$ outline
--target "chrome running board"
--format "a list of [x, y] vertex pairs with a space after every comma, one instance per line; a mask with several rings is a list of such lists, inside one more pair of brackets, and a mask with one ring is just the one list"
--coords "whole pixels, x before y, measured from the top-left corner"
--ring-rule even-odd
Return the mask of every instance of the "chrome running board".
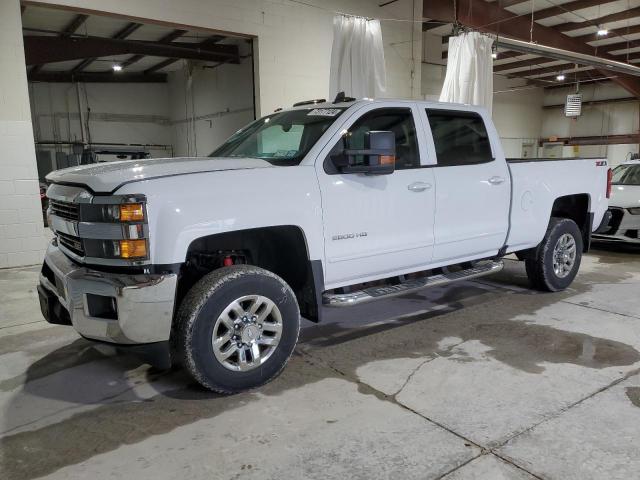
[[503, 269], [504, 265], [502, 260], [497, 261], [488, 261], [470, 268], [461, 270], [454, 272], [448, 272], [420, 278], [411, 279], [396, 285], [383, 285], [371, 287], [347, 293], [323, 293], [323, 304], [327, 306], [336, 307], [342, 307], [355, 305], [378, 299], [391, 297], [405, 294], [418, 289], [443, 285], [458, 281], [471, 279], [487, 275], [498, 272]]

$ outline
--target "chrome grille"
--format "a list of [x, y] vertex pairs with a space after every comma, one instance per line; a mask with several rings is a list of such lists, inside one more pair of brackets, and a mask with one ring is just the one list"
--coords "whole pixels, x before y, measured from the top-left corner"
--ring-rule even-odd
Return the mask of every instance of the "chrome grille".
[[79, 205], [74, 203], [60, 201], [58, 200], [50, 200], [50, 204], [51, 214], [70, 220], [79, 220]]
[[59, 232], [57, 232], [58, 242], [64, 247], [73, 253], [84, 258], [85, 252], [82, 240], [78, 237], [77, 237]]

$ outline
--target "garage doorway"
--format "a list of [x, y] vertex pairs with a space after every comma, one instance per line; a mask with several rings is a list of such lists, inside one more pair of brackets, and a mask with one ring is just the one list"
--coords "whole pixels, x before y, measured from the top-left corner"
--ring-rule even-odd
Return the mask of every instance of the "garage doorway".
[[52, 170], [79, 165], [129, 159], [192, 156], [207, 156], [235, 131], [255, 118], [253, 38], [242, 35], [112, 16], [98, 12], [46, 7], [26, 2], [22, 8], [22, 21], [37, 162], [40, 181]]

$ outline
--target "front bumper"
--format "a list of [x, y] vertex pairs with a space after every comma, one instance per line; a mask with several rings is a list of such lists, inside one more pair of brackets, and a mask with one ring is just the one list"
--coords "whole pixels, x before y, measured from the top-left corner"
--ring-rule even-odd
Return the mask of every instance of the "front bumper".
[[170, 336], [177, 282], [177, 274], [120, 274], [108, 273], [81, 266], [70, 260], [57, 246], [54, 240], [48, 248], [41, 273], [39, 291], [43, 313], [49, 323], [71, 323], [77, 332], [86, 338], [123, 345], [145, 344], [168, 341]]
[[619, 242], [640, 244], [640, 215], [633, 215], [626, 209], [615, 207], [610, 207], [602, 224], [591, 237], [595, 240], [611, 242]]

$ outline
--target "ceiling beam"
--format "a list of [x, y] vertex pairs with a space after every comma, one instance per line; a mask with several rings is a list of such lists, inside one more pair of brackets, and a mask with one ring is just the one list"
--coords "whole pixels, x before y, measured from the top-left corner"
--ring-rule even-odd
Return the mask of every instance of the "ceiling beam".
[[149, 74], [155, 72], [172, 64], [179, 60], [178, 58], [169, 58], [154, 65], [150, 67], [144, 71], [145, 74]]
[[[59, 35], [60, 37], [67, 38], [74, 34], [81, 26], [85, 23], [89, 16], [84, 14], [80, 14], [75, 16], [73, 20], [67, 25]], [[35, 74], [39, 72], [42, 68], [42, 64], [36, 64], [31, 68], [30, 73]]]
[[[112, 38], [117, 39], [124, 39], [133, 33], [143, 25], [139, 23], [133, 22], [128, 24], [115, 34], [114, 34]], [[71, 71], [76, 73], [82, 71], [88, 67], [92, 63], [98, 58], [92, 57], [83, 60], [74, 67]]]
[[73, 20], [67, 25], [61, 33], [60, 36], [64, 37], [68, 37], [75, 33], [81, 26], [85, 23], [89, 16], [84, 14], [80, 14], [75, 16]]
[[[594, 69], [586, 70], [575, 72], [565, 72], [565, 80], [560, 81], [555, 80], [556, 73], [554, 72], [529, 80], [535, 80], [544, 83], [548, 86], [563, 85], [572, 85], [578, 82], [583, 83], [587, 81], [591, 81], [597, 79], [605, 79], [612, 80], [615, 78], [615, 74], [608, 75], [604, 75]], [[508, 74], [508, 77], [529, 79], [527, 72], [516, 72], [518, 73]]]
[[[562, 143], [569, 146], [576, 145], [604, 145], [627, 144], [636, 144], [640, 143], [640, 134], [620, 134], [616, 135], [596, 136], [572, 137], [560, 137], [555, 139], [553, 143]], [[540, 139], [539, 144], [541, 145], [549, 141], [548, 139]]]
[[607, 23], [619, 21], [637, 17], [640, 16], [640, 7], [630, 9], [612, 14], [603, 16], [596, 19], [579, 22], [569, 22], [556, 25], [553, 28], [561, 32], [571, 31], [593, 26], [598, 26]]
[[442, 22], [436, 21], [434, 22], [430, 21], [426, 21], [422, 23], [422, 31], [425, 32], [439, 28], [447, 24]]
[[561, 5], [542, 9], [534, 12], [533, 16], [535, 21], [541, 20], [555, 16], [591, 7], [609, 3], [612, 3], [618, 0], [578, 0], [565, 3]]
[[[510, 58], [513, 58], [521, 56], [525, 54], [511, 50], [499, 50], [498, 52], [498, 56], [497, 60], [502, 60]], [[444, 59], [448, 58], [448, 50], [444, 50], [442, 53], [442, 59]]]
[[[587, 106], [606, 105], [616, 103], [637, 102], [639, 99], [632, 97], [625, 97], [621, 98], [617, 98], [598, 100], [583, 101], [582, 104], [583, 107]], [[546, 110], [549, 109], [564, 108], [566, 104], [562, 103], [563, 104], [558, 104], [544, 105], [542, 108]]]
[[[162, 37], [156, 42], [165, 44], [169, 43], [185, 34], [188, 31], [184, 30], [177, 29]], [[136, 54], [125, 60], [122, 64], [123, 69], [128, 67], [133, 64], [136, 63], [145, 57], [146, 55]]]
[[525, 3], [530, 0], [498, 0], [502, 8], [507, 8], [518, 4]]
[[640, 40], [635, 40], [629, 41], [623, 40], [623, 41], [612, 43], [605, 45], [596, 47], [598, 53], [608, 53], [614, 51], [621, 50], [625, 50], [640, 47]]
[[539, 65], [547, 63], [556, 61], [556, 60], [544, 58], [545, 57], [536, 57], [536, 58], [518, 61], [506, 63], [504, 64], [494, 65], [493, 72], [502, 72], [519, 68], [522, 68], [530, 66]]
[[193, 45], [185, 43], [160, 44], [156, 42], [137, 41], [91, 37], [77, 37], [65, 38], [42, 36], [24, 36], [26, 64], [28, 65], [66, 61], [84, 58], [94, 58], [114, 55], [133, 54], [199, 60], [206, 61], [240, 63], [238, 47], [234, 45], [213, 45], [203, 48], [197, 44]]
[[[594, 56], [597, 52], [600, 57], [616, 60], [613, 56], [602, 54], [593, 47], [563, 34], [553, 28], [535, 24], [533, 31], [530, 34], [531, 26], [530, 20], [524, 16], [519, 16], [500, 7], [496, 2], [490, 3], [480, 0], [457, 0], [457, 20], [464, 25], [486, 32], [497, 34], [499, 29], [500, 34], [512, 38], [524, 41], [529, 41], [531, 35], [534, 41], [540, 44], [565, 50]], [[449, 21], [455, 20], [456, 16], [453, 11], [451, 2], [447, 0], [423, 0], [423, 15], [428, 18]], [[622, 86], [640, 99], [640, 78], [629, 75], [617, 73], [614, 81]], [[603, 69], [603, 76], [609, 76], [609, 72]]]
[[[576, 83], [576, 79], [574, 78], [569, 81], [560, 82], [546, 81], [545, 89], [572, 89], [571, 93], [575, 93]], [[578, 78], [579, 83], [580, 85], [600, 83], [612, 82], [613, 78], [605, 75], [588, 78]]]
[[603, 40], [605, 38], [610, 38], [614, 36], [621, 36], [635, 34], [640, 33], [640, 25], [635, 25], [627, 27], [609, 30], [607, 37], [598, 36], [596, 32], [578, 36], [574, 36], [571, 38], [585, 42], [591, 42]]
[[564, 73], [566, 77], [574, 72], [573, 67], [574, 64], [564, 64], [564, 69], [562, 65], [545, 67], [534, 69], [515, 72], [506, 73], [506, 75], [511, 76], [527, 77], [532, 76], [539, 76], [543, 75], [548, 74], [547, 76], [557, 75], [560, 73]]
[[67, 72], [58, 72], [44, 71], [33, 74], [28, 72], [28, 80], [36, 82], [49, 82], [56, 83], [60, 82], [67, 83], [79, 82], [92, 83], [96, 82], [103, 83], [165, 83], [167, 80], [167, 75], [160, 73], [148, 74], [130, 73], [118, 72], [120, 73], [108, 72], [81, 72], [77, 73]]
[[[145, 73], [151, 73], [166, 67], [174, 63], [180, 59], [178, 58], [169, 58], [154, 65], [145, 70]], [[226, 37], [218, 35], [214, 35], [209, 37], [197, 44], [201, 48], [206, 48], [214, 45]], [[168, 35], [166, 38], [159, 41], [164, 43], [169, 37]]]

